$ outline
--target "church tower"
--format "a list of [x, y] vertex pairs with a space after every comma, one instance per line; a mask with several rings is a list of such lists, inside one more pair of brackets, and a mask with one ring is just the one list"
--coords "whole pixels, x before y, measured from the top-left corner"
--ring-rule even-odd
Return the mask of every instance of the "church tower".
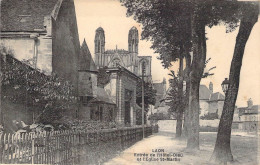
[[138, 31], [136, 27], [132, 27], [129, 31], [128, 38], [128, 50], [131, 55], [130, 55], [131, 57], [132, 67], [131, 71], [135, 73], [137, 70], [137, 62], [138, 50], [138, 46], [139, 40]]
[[104, 63], [104, 59], [105, 45], [105, 36], [104, 31], [102, 27], [100, 27], [96, 30], [95, 39], [95, 61], [97, 68], [103, 67]]

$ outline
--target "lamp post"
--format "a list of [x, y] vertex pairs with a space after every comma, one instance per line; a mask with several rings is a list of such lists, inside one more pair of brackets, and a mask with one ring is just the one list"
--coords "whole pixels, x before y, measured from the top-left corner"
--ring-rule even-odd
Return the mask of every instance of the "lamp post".
[[222, 89], [225, 94], [225, 96], [228, 90], [229, 85], [229, 81], [228, 78], [224, 78], [226, 79], [222, 82], [221, 87], [222, 85]]
[[145, 137], [144, 126], [144, 81], [145, 67], [145, 62], [143, 62], [142, 65], [142, 125], [143, 135], [143, 139]]

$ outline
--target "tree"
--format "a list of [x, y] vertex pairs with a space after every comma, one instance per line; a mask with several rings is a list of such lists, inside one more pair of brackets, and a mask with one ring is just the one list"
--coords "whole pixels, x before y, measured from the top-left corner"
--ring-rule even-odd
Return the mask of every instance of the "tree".
[[[211, 1], [202, 1], [192, 0], [183, 2], [178, 0], [164, 0], [166, 1], [156, 0], [152, 1], [146, 0], [121, 0], [122, 4], [127, 8], [127, 15], [132, 16], [133, 14], [135, 20], [143, 25], [142, 39], [152, 40], [152, 48], [155, 49], [155, 53], [159, 53], [159, 59], [162, 60], [163, 66], [167, 68], [171, 63], [179, 58], [189, 58], [189, 52], [192, 51], [192, 59], [189, 71], [189, 78], [186, 84], [189, 90], [189, 108], [185, 114], [185, 126], [188, 130], [187, 149], [199, 149], [199, 88], [204, 69], [206, 57], [206, 38], [205, 27], [207, 26], [211, 27], [220, 23], [220, 21], [225, 21], [234, 17], [232, 8], [228, 6], [234, 2], [224, 1], [219, 2], [215, 0]], [[233, 24], [228, 24], [229, 26], [233, 26]]]
[[[149, 109], [149, 105], [155, 105], [156, 101], [156, 91], [157, 90], [153, 89], [151, 82], [144, 82], [144, 100], [145, 114], [147, 113]], [[136, 101], [137, 105], [141, 107], [142, 105], [142, 79], [138, 79], [137, 85], [136, 88]], [[138, 113], [137, 116], [137, 122], [141, 123], [141, 121], [139, 121], [143, 118], [138, 118], [138, 117], [142, 117], [142, 115], [138, 115], [139, 114], [141, 114], [141, 112], [136, 112]]]
[[[166, 104], [170, 106], [169, 111], [168, 109], [169, 114], [174, 114], [175, 117], [177, 121], [176, 128], [176, 136], [177, 138], [181, 136], [182, 132], [182, 122], [185, 105], [185, 95], [183, 91], [183, 81], [179, 75], [180, 75], [179, 73], [177, 77], [174, 72], [175, 71], [171, 71], [171, 74], [169, 74], [172, 78], [169, 80], [171, 89], [168, 94], [169, 96], [165, 99], [167, 100]], [[180, 65], [182, 65], [181, 63], [180, 61]]]
[[232, 125], [235, 106], [236, 101], [239, 87], [240, 72], [242, 65], [242, 61], [246, 44], [251, 32], [254, 25], [258, 21], [259, 8], [258, 4], [251, 3], [241, 4], [240, 8], [242, 16], [240, 23], [239, 31], [236, 38], [236, 42], [233, 57], [231, 64], [229, 76], [229, 80], [230, 82], [228, 90], [226, 94], [224, 105], [219, 125], [218, 130], [217, 138], [214, 150], [210, 160], [214, 161], [224, 163], [233, 161], [233, 157], [231, 151], [230, 145], [231, 135], [231, 131]]

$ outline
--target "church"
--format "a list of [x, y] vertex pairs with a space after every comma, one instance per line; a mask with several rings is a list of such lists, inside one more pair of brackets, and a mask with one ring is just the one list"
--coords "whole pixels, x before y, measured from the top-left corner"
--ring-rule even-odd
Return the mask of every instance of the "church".
[[152, 57], [150, 56], [138, 56], [138, 52], [139, 36], [138, 31], [136, 27], [132, 27], [129, 31], [128, 36], [128, 50], [120, 49], [117, 48], [112, 50], [106, 50], [105, 47], [105, 33], [103, 28], [99, 27], [96, 31], [95, 38], [95, 63], [97, 67], [97, 68], [101, 68], [106, 67], [111, 68], [119, 66], [121, 66], [125, 68], [136, 75], [140, 77], [142, 76], [142, 66], [144, 66], [144, 72], [145, 80], [147, 81], [151, 81], [151, 63]]
[[105, 70], [105, 73], [108, 75], [109, 79], [106, 84], [102, 84], [102, 86], [108, 94], [111, 99], [116, 105], [117, 108], [116, 119], [117, 122], [126, 126], [131, 126], [136, 125], [136, 113], [140, 107], [136, 103], [136, 90], [138, 82], [142, 76], [142, 70], [144, 70], [144, 80], [150, 82], [152, 81], [151, 70], [151, 64], [152, 56], [138, 56], [138, 50], [139, 36], [138, 31], [136, 27], [132, 27], [129, 31], [128, 36], [128, 50], [120, 49], [108, 50], [105, 49], [105, 33], [103, 28], [99, 27], [96, 31], [95, 38], [95, 47], [94, 51], [95, 57], [95, 64], [98, 70]]

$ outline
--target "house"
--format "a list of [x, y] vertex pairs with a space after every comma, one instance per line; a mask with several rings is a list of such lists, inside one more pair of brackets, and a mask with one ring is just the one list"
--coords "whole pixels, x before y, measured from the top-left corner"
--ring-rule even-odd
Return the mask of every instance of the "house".
[[[213, 84], [211, 81], [208, 88], [206, 85], [201, 84], [199, 90], [199, 96], [200, 112], [200, 116], [204, 116], [210, 114], [217, 114], [218, 116], [218, 118], [220, 118], [222, 113], [224, 102], [224, 97], [221, 93], [217, 92], [214, 93], [213, 90]], [[167, 98], [166, 100], [168, 94], [171, 89], [171, 86], [166, 92], [165, 88], [164, 81], [161, 83], [154, 83], [154, 86], [158, 93], [156, 102], [155, 107], [155, 112], [160, 113], [167, 114], [168, 112], [169, 106], [166, 104], [167, 100]]]
[[[74, 2], [73, 0], [48, 0], [44, 1], [40, 0], [26, 0], [22, 1], [18, 0], [1, 0], [1, 7], [0, 44], [11, 50], [15, 59], [24, 62], [29, 63], [32, 68], [39, 71], [46, 76], [51, 75], [55, 75], [64, 79], [74, 86], [74, 94], [80, 96], [80, 102], [74, 106], [74, 110], [68, 111], [68, 115], [74, 117], [79, 117], [84, 109], [84, 101], [97, 97], [97, 87], [94, 83], [98, 81], [96, 76], [97, 70], [84, 40], [82, 47], [80, 47]], [[79, 70], [92, 70], [88, 73], [82, 72]]]
[[220, 118], [223, 110], [224, 103], [225, 97], [219, 92], [213, 92], [213, 84], [211, 81], [208, 88], [206, 85], [200, 85], [199, 97], [200, 103], [200, 116], [204, 116], [210, 114], [217, 114], [218, 118]]
[[[258, 114], [260, 107], [260, 105], [253, 105], [253, 102], [251, 98], [247, 101], [247, 107], [238, 107], [237, 110], [237, 115], [234, 115], [233, 123], [232, 124], [232, 128], [237, 130], [249, 132], [257, 132], [259, 128], [258, 129], [259, 114]], [[239, 117], [236, 117], [237, 116]]]
[[80, 53], [80, 48], [77, 25], [74, 2], [73, 0], [27, 0], [23, 1], [19, 0], [1, 0], [1, 8], [0, 43], [13, 50], [14, 56], [17, 59], [21, 61], [29, 61], [33, 67], [38, 69], [47, 75], [56, 74], [71, 82], [75, 87], [77, 83], [78, 57]]

